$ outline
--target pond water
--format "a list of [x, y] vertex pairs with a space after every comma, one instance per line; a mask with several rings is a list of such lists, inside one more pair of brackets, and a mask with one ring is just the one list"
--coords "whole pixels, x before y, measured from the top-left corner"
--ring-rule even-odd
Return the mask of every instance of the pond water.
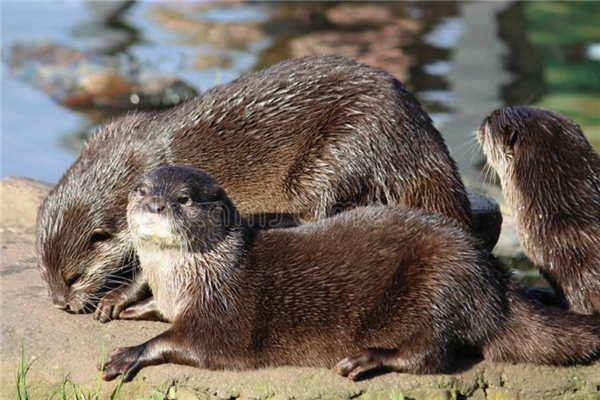
[[77, 154], [86, 136], [100, 120], [111, 113], [75, 110], [61, 104], [32, 80], [43, 73], [52, 77], [52, 67], [47, 65], [41, 73], [34, 65], [26, 75], [11, 68], [12, 46], [19, 44], [24, 47], [42, 41], [102, 56], [133, 68], [176, 77], [199, 91], [281, 60], [310, 53], [339, 52], [385, 68], [404, 81], [424, 104], [443, 133], [465, 177], [477, 181], [482, 159], [476, 148], [473, 152], [465, 145], [482, 118], [491, 110], [504, 105], [535, 104], [553, 108], [575, 119], [595, 145], [600, 145], [600, 31], [597, 27], [600, 11], [599, 2], [359, 2], [261, 3], [237, 1], [188, 3], [124, 2], [10, 2], [2, 2], [2, 176], [24, 176], [55, 183]]

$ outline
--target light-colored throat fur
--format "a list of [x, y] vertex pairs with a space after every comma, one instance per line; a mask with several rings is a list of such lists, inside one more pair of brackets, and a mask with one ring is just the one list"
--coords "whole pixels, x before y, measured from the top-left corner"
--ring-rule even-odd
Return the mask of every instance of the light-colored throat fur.
[[146, 276], [159, 310], [165, 318], [171, 321], [191, 307], [196, 308], [210, 308], [211, 312], [228, 313], [234, 311], [235, 305], [230, 300], [228, 285], [235, 286], [241, 272], [240, 268], [244, 254], [244, 242], [242, 228], [234, 227], [216, 243], [214, 247], [209, 250], [204, 251], [186, 246], [181, 247], [163, 247], [148, 241], [137, 241], [136, 246], [142, 271]]

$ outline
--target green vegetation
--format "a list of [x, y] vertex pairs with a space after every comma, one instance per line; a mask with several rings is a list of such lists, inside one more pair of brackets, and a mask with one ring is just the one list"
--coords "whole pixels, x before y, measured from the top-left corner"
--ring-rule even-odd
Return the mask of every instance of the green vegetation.
[[29, 398], [27, 391], [26, 376], [29, 366], [26, 365], [25, 361], [25, 357], [24, 344], [21, 340], [21, 356], [17, 371], [16, 378], [16, 400], [28, 400]]
[[529, 3], [526, 9], [526, 16], [528, 25], [531, 29], [530, 38], [536, 44], [551, 46], [589, 41], [596, 42], [600, 42], [600, 30], [598, 30], [598, 15], [600, 15], [600, 4], [597, 2], [577, 2], [564, 1], [560, 2], [535, 2]]
[[140, 400], [165, 400], [165, 395], [157, 391], [154, 391], [150, 399], [137, 399]]
[[600, 60], [589, 58], [588, 49], [590, 45], [600, 45], [600, 31], [598, 27], [598, 16], [600, 16], [600, 2], [576, 2], [528, 2], [525, 11], [529, 39], [540, 51], [544, 60], [544, 77], [550, 93], [538, 100], [537, 105], [555, 110], [573, 119], [579, 124], [594, 147], [600, 150]]
[[398, 391], [393, 391], [390, 396], [390, 400], [405, 400], [405, 397], [402, 392]]
[[[118, 381], [115, 388], [108, 394], [104, 394], [102, 390], [102, 375], [106, 358], [106, 354], [103, 345], [102, 354], [103, 354], [100, 371], [97, 376], [97, 382], [95, 391], [86, 393], [82, 390], [78, 384], [69, 380], [67, 375], [63, 375], [61, 382], [57, 384], [56, 390], [52, 393], [47, 394], [49, 399], [68, 400], [118, 400], [123, 382], [122, 376]], [[23, 341], [21, 341], [21, 355], [16, 374], [15, 385], [16, 400], [30, 400], [27, 388], [27, 374], [32, 364], [27, 364], [25, 354], [25, 347]], [[153, 391], [149, 399], [137, 399], [140, 400], [166, 400], [165, 395], [157, 391]]]

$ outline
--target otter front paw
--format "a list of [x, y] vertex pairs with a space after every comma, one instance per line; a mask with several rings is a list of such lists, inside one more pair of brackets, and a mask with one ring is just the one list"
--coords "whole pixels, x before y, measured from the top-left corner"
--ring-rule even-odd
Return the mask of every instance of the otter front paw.
[[138, 345], [140, 346], [118, 348], [112, 351], [108, 356], [103, 366], [98, 364], [97, 369], [102, 372], [102, 378], [106, 381], [110, 381], [123, 374], [123, 381], [128, 382], [132, 380], [143, 367], [140, 357], [145, 348], [145, 345]]
[[153, 297], [151, 297], [141, 302], [136, 304], [129, 307], [118, 315], [119, 319], [128, 320], [144, 320], [166, 322], [171, 322], [161, 314]]
[[118, 319], [120, 313], [133, 303], [130, 299], [126, 298], [122, 293], [117, 291], [109, 293], [100, 300], [92, 317], [102, 323], [108, 322], [114, 319]]

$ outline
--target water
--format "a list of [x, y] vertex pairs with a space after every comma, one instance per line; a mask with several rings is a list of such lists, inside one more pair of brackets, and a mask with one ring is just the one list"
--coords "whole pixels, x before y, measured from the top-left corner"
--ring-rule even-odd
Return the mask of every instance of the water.
[[[243, 73], [297, 55], [292, 48], [299, 43], [319, 43], [322, 32], [339, 34], [343, 44], [345, 34], [373, 31], [375, 40], [391, 40], [378, 32], [402, 21], [414, 21], [418, 26], [414, 31], [398, 29], [389, 47], [400, 49], [408, 58], [405, 66], [389, 65], [424, 104], [444, 134], [467, 179], [477, 180], [481, 156], [466, 151], [464, 144], [486, 113], [504, 105], [529, 103], [553, 106], [581, 123], [593, 143], [599, 143], [600, 131], [600, 34], [594, 24], [600, 16], [598, 4], [479, 2], [372, 3], [381, 8], [372, 21], [347, 22], [348, 10], [338, 3], [311, 3], [305, 6], [293, 3], [189, 4], [135, 3], [115, 19], [105, 23], [106, 8], [78, 2], [2, 2], [2, 43], [4, 62], [2, 73], [2, 176], [24, 176], [52, 183], [56, 181], [76, 156], [86, 135], [98, 121], [99, 117], [71, 110], [53, 101], [47, 94], [15, 76], [7, 66], [7, 50], [12, 44], [41, 39], [85, 51], [92, 51], [126, 61], [140, 69], [175, 75], [199, 90], [205, 90], [217, 83], [231, 80]], [[564, 34], [559, 27], [547, 28], [543, 23], [560, 17], [573, 22]], [[368, 45], [355, 49], [358, 57], [376, 53]], [[223, 26], [237, 26], [239, 33], [222, 30]], [[370, 58], [386, 68], [385, 58]], [[358, 37], [348, 36], [347, 42], [360, 41]], [[387, 17], [376, 18], [382, 10], [387, 11]], [[365, 4], [353, 3], [352, 8]]]

